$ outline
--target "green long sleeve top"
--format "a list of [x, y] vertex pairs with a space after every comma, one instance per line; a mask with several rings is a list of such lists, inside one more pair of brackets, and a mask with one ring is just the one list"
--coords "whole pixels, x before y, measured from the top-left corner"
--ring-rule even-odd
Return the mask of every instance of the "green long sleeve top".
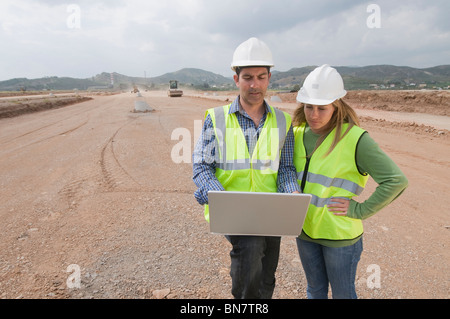
[[[356, 163], [360, 172], [369, 174], [378, 185], [375, 191], [371, 194], [369, 198], [363, 202], [358, 202], [352, 199], [347, 212], [348, 217], [359, 219], [365, 219], [373, 215], [389, 204], [399, 196], [401, 195], [408, 185], [408, 181], [406, 177], [399, 168], [386, 153], [382, 151], [378, 145], [371, 137], [368, 133], [364, 133], [361, 138], [357, 146], [356, 153]], [[335, 247], [341, 247], [350, 245], [358, 241], [360, 237], [350, 240], [316, 240], [309, 237], [302, 231], [300, 238], [306, 240], [315, 242], [326, 246]], [[309, 154], [315, 149], [317, 141], [320, 135], [313, 133], [307, 125], [305, 130], [304, 139], [304, 143], [307, 154]]]

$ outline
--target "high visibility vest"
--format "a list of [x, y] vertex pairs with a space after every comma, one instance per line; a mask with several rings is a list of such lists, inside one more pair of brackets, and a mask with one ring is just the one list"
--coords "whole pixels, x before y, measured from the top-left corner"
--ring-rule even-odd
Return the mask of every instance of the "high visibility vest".
[[[353, 126], [350, 130], [335, 147], [331, 153], [325, 156], [331, 145], [335, 135], [335, 129], [329, 134], [308, 160], [306, 156], [306, 151], [303, 143], [305, 124], [294, 127], [295, 144], [294, 153], [294, 162], [297, 172], [297, 178], [303, 193], [311, 194], [312, 198], [302, 230], [310, 237], [314, 239], [343, 240], [356, 238], [363, 234], [363, 225], [361, 220], [343, 216], [337, 216], [330, 212], [327, 205], [331, 202], [333, 197], [350, 198], [358, 195], [363, 191], [368, 179], [368, 174], [362, 175], [358, 170], [356, 162], [356, 149], [358, 141], [365, 131], [359, 127]], [[347, 129], [349, 124], [343, 124], [342, 135]]]
[[[271, 112], [268, 112], [265, 122], [255, 146], [252, 154], [250, 155], [242, 128], [240, 126], [235, 113], [229, 114], [231, 104], [207, 110], [205, 117], [210, 114], [214, 128], [215, 142], [215, 154], [216, 170], [215, 175], [226, 191], [259, 192], [277, 192], [277, 180], [278, 170], [281, 152], [288, 132], [291, 125], [291, 118], [289, 114], [274, 108], [270, 106]], [[209, 222], [209, 206], [205, 204], [205, 219]], [[247, 134], [256, 133], [256, 129], [248, 129]]]

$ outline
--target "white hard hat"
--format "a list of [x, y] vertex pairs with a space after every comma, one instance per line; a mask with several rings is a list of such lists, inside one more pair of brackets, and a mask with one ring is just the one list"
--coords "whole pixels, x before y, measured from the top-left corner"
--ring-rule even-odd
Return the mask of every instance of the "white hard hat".
[[240, 44], [236, 49], [233, 55], [233, 60], [231, 64], [231, 69], [234, 70], [238, 67], [255, 66], [265, 66], [272, 67], [274, 66], [271, 52], [268, 46], [263, 42], [254, 37], [253, 37]]
[[330, 104], [336, 100], [345, 96], [347, 92], [344, 88], [343, 80], [339, 73], [333, 68], [326, 64], [324, 64], [311, 72], [306, 78], [301, 89], [299, 91], [297, 97], [297, 101], [302, 103], [316, 105], [326, 105]]

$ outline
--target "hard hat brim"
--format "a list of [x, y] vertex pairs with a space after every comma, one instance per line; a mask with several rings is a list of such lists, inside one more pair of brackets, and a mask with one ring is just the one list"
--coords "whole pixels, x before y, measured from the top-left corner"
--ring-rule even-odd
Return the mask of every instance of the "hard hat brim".
[[244, 67], [274, 67], [274, 64], [267, 61], [235, 61], [231, 64], [231, 68], [234, 72], [237, 67], [243, 68]]
[[301, 103], [309, 104], [314, 105], [326, 105], [330, 104], [339, 99], [343, 97], [347, 94], [347, 91], [345, 90], [340, 94], [334, 98], [328, 99], [318, 99], [309, 97], [302, 94], [302, 90], [300, 90], [297, 96], [296, 100]]

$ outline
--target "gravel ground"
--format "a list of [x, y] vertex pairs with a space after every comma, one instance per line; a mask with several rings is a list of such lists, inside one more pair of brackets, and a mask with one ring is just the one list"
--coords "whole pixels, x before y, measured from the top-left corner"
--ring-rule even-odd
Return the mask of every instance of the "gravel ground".
[[[220, 101], [195, 97], [171, 98], [145, 92], [143, 97], [154, 112], [132, 113], [136, 96], [129, 93], [111, 96], [96, 96], [93, 100], [58, 109], [10, 118], [0, 119], [0, 218], [0, 298], [95, 299], [99, 298], [154, 299], [230, 299], [229, 254], [230, 246], [224, 237], [210, 234], [203, 216], [203, 209], [193, 198], [192, 163], [174, 163], [172, 151], [182, 139], [175, 132], [184, 132], [189, 156], [196, 132], [207, 108], [224, 104]], [[409, 188], [396, 202], [365, 222], [364, 250], [357, 274], [357, 291], [360, 298], [434, 298], [447, 299], [449, 295], [449, 220], [445, 208], [450, 205], [448, 190], [450, 148], [448, 134], [425, 133], [425, 129], [408, 130], [398, 125], [381, 125], [375, 120], [365, 120], [362, 124], [404, 171], [410, 182]], [[306, 299], [306, 282], [297, 252], [295, 238], [282, 238], [281, 256], [277, 273], [276, 299]], [[368, 196], [376, 186], [371, 179], [360, 200]]]

